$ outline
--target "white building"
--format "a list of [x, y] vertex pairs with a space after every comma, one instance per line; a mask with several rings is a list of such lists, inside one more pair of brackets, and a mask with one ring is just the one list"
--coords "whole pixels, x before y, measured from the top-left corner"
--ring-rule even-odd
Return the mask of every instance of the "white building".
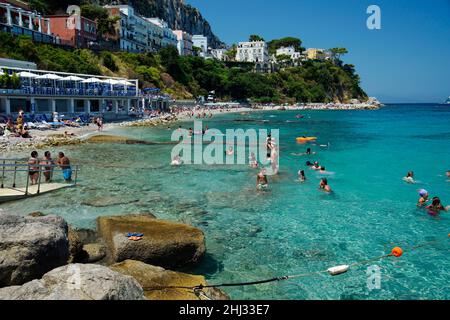
[[175, 30], [174, 33], [177, 37], [177, 42], [178, 40], [177, 47], [180, 55], [183, 56], [192, 56], [193, 54], [193, 46], [192, 35], [184, 31], [180, 30]]
[[201, 48], [200, 49], [200, 56], [205, 57], [207, 57], [206, 56], [208, 52], [208, 38], [202, 35], [193, 35], [192, 37], [193, 47]]
[[228, 55], [227, 57], [228, 50], [226, 49], [212, 49], [211, 52], [212, 57], [217, 60], [222, 61], [228, 61]]
[[282, 47], [278, 49], [277, 48], [276, 55], [277, 56], [285, 55], [290, 57], [292, 61], [293, 60], [298, 60], [302, 57], [301, 53], [296, 51], [294, 47], [290, 46], [291, 47]]
[[161, 41], [160, 40], [160, 45], [161, 47], [172, 46], [177, 46], [178, 42], [177, 36], [175, 35], [173, 31], [169, 28], [168, 23], [161, 19], [157, 18], [146, 18], [146, 20], [153, 24], [155, 27], [159, 29], [160, 30], [154, 29], [154, 33], [155, 31], [157, 36]]
[[254, 62], [252, 63], [261, 62], [269, 62], [269, 57], [268, 46], [266, 42], [262, 41], [255, 42], [241, 42], [238, 44], [236, 57], [236, 61], [241, 62]]
[[120, 50], [131, 52], [155, 52], [164, 47], [170, 45], [177, 46], [178, 42], [177, 38], [173, 31], [169, 28], [167, 23], [159, 18], [146, 18], [136, 14], [134, 8], [128, 5], [108, 5], [104, 7], [108, 10], [110, 16], [120, 17], [119, 27], [118, 32], [120, 44]]

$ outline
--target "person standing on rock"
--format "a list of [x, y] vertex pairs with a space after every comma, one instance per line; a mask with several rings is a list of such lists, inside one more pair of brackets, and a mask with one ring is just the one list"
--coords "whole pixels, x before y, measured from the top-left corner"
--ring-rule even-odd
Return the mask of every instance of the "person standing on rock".
[[72, 180], [72, 170], [70, 165], [70, 161], [68, 157], [67, 158], [63, 152], [59, 152], [57, 163], [60, 167], [62, 169], [64, 180], [67, 182], [71, 182]]

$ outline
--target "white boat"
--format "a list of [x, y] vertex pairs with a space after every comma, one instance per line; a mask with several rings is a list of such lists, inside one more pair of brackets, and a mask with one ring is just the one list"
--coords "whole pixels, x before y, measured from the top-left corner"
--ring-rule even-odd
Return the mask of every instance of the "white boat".
[[450, 95], [445, 102], [442, 104], [445, 104], [450, 105]]

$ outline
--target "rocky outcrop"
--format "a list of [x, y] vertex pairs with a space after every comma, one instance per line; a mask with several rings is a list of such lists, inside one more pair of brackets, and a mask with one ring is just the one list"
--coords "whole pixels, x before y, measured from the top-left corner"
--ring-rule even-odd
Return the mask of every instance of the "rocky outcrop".
[[[137, 280], [140, 285], [144, 288], [145, 296], [150, 300], [198, 300], [203, 298], [195, 294], [193, 290], [189, 290], [181, 288], [173, 288], [176, 287], [195, 287], [201, 285], [208, 285], [204, 277], [166, 270], [162, 268], [136, 261], [128, 260], [121, 263], [111, 266], [111, 269], [123, 274], [131, 276]], [[220, 290], [213, 288], [208, 288], [203, 290], [204, 294], [209, 298], [215, 300], [229, 300], [229, 296]]]
[[43, 276], [42, 279], [29, 282], [21, 286], [17, 286], [0, 289], [0, 300], [145, 300], [142, 288], [134, 278], [114, 271], [106, 267], [95, 265], [71, 264], [53, 270]]
[[0, 287], [15, 285], [20, 285], [32, 280], [39, 278], [47, 272], [51, 270], [67, 263], [69, 256], [68, 225], [62, 218], [54, 216], [32, 217], [25, 217], [14, 215], [4, 214], [0, 214]]
[[[108, 217], [99, 217], [97, 221], [99, 234], [106, 243], [108, 250], [108, 257], [110, 262], [121, 262], [127, 260], [135, 260], [170, 269], [196, 264], [202, 259], [205, 253], [205, 240], [203, 232], [196, 228], [186, 225], [165, 221], [153, 219], [147, 215], [126, 215], [128, 216]], [[131, 241], [125, 236], [130, 233], [144, 233], [143, 239], [139, 241]]]

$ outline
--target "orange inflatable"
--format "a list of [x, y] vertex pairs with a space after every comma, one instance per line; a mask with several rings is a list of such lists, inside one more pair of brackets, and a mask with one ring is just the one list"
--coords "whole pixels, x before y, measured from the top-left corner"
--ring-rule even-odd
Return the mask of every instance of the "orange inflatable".
[[397, 247], [393, 249], [391, 255], [392, 255], [398, 258], [399, 256], [400, 258], [403, 254], [404, 253], [402, 248], [398, 247]]

